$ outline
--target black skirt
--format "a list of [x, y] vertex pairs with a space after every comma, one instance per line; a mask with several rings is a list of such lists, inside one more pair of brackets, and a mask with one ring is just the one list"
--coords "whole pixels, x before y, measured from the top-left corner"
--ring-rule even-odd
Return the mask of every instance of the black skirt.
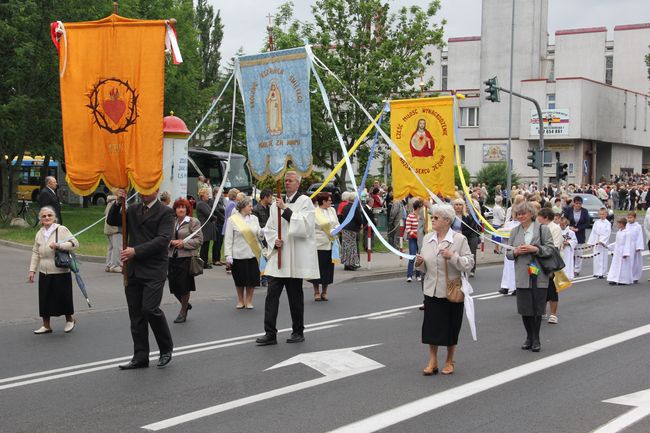
[[524, 289], [517, 288], [516, 294], [517, 300], [517, 309], [519, 314], [523, 316], [540, 316], [544, 314], [546, 302], [547, 302], [548, 289], [544, 287], [545, 288], [522, 288]]
[[42, 317], [48, 317], [74, 314], [71, 272], [49, 274], [39, 273], [39, 281], [38, 285], [39, 293], [39, 315]]
[[191, 257], [178, 257], [176, 258], [170, 258], [168, 266], [168, 279], [170, 292], [176, 296], [182, 296], [192, 291], [196, 291], [195, 279], [189, 274]]
[[429, 297], [424, 295], [424, 316], [422, 328], [422, 343], [427, 344], [441, 346], [455, 346], [458, 342], [458, 336], [461, 328], [464, 308], [464, 303], [453, 303], [444, 298]]
[[252, 258], [248, 259], [233, 259], [232, 269], [232, 276], [236, 287], [256, 287], [260, 285], [260, 275], [259, 264], [256, 258]]
[[310, 283], [316, 284], [329, 285], [333, 283], [334, 271], [334, 264], [332, 263], [332, 259], [331, 250], [317, 250], [320, 278], [318, 279], [309, 280]]

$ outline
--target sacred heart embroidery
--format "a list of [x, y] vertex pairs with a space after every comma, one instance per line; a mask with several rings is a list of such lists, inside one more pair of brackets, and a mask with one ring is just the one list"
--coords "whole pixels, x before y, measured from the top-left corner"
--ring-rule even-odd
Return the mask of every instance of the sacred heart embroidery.
[[[85, 106], [91, 111], [93, 118], [93, 123], [101, 129], [113, 134], [119, 134], [127, 132], [129, 128], [135, 125], [138, 117], [138, 103], [139, 95], [136, 88], [129, 83], [129, 81], [116, 77], [100, 78], [92, 87], [90, 91], [87, 95], [89, 103]], [[108, 93], [108, 100], [102, 97]]]
[[126, 105], [123, 101], [119, 99], [120, 94], [117, 88], [112, 88], [109, 93], [111, 99], [103, 101], [103, 107], [104, 111], [107, 115], [115, 124], [119, 124], [120, 121], [126, 110]]

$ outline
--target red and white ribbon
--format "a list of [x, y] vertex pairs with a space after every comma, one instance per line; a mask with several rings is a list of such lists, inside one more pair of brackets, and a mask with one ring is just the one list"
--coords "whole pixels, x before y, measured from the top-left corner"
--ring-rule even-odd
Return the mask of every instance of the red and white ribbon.
[[62, 37], [64, 41], [64, 56], [63, 65], [60, 72], [60, 77], [63, 78], [66, 69], [67, 63], [67, 52], [68, 44], [67, 37], [64, 25], [61, 21], [51, 22], [51, 36], [52, 40], [58, 51], [60, 56], [60, 38]]
[[166, 52], [171, 52], [173, 59], [174, 64], [179, 64], [183, 62], [183, 61], [177, 39], [176, 29], [168, 22], [166, 24], [166, 33], [165, 42]]

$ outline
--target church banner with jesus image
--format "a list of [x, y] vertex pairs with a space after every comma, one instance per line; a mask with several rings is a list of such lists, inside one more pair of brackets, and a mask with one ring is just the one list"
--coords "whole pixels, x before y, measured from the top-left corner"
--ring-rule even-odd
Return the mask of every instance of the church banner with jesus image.
[[308, 175], [312, 168], [312, 152], [309, 90], [310, 64], [304, 48], [297, 48], [239, 57], [236, 63], [237, 78], [244, 103], [246, 130], [249, 163], [254, 176], [261, 179], [269, 175], [278, 178], [284, 174], [288, 160], [292, 160], [292, 168], [303, 175]]
[[435, 98], [396, 100], [390, 102], [391, 118], [391, 139], [399, 148], [406, 160], [402, 159], [395, 151], [391, 152], [394, 197], [400, 199], [410, 195], [424, 198], [428, 197], [427, 191], [417, 179], [409, 167], [409, 164], [426, 187], [434, 193], [444, 197], [453, 196], [455, 192], [454, 183], [454, 150], [453, 97], [439, 97]]

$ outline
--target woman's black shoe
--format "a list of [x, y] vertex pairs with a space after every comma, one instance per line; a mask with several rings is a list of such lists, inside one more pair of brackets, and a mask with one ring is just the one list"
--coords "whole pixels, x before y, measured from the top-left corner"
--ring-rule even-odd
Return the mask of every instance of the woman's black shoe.
[[179, 314], [175, 320], [174, 319], [174, 323], [182, 323], [186, 322], [186, 316]]
[[541, 349], [541, 345], [539, 341], [535, 341], [534, 343], [533, 341], [531, 348], [532, 352], [539, 352]]
[[531, 340], [528, 339], [522, 344], [521, 349], [524, 350], [529, 350], [533, 347], [532, 346]]

